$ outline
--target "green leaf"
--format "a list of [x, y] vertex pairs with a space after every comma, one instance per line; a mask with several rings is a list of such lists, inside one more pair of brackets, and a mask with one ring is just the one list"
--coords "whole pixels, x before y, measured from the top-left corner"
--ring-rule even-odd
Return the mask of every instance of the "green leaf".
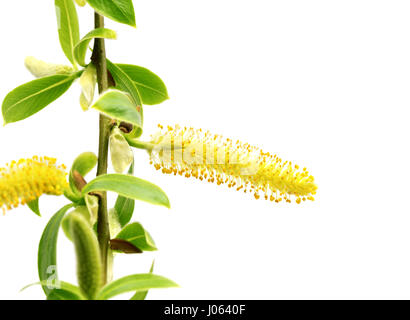
[[115, 238], [118, 239], [125, 240], [131, 243], [135, 246], [143, 251], [153, 251], [157, 250], [155, 243], [152, 238], [150, 234], [146, 231], [140, 223], [136, 222], [124, 227], [121, 231]]
[[39, 198], [36, 199], [27, 203], [27, 205], [31, 210], [31, 211], [35, 213], [36, 215], [41, 216], [41, 214], [39, 208]]
[[74, 193], [71, 189], [72, 188], [68, 188], [64, 190], [64, 196], [69, 200], [74, 203], [82, 205], [85, 204], [84, 199], [82, 196], [80, 197]]
[[92, 39], [99, 38], [112, 39], [116, 39], [116, 32], [112, 30], [104, 28], [98, 28], [91, 31], [86, 35], [77, 43], [76, 44], [74, 48], [74, 57], [75, 59], [78, 63], [79, 64], [84, 67], [86, 66], [85, 59], [86, 54], [89, 44]]
[[80, 175], [84, 177], [87, 174], [96, 166], [98, 159], [98, 158], [94, 153], [90, 152], [85, 152], [81, 154], [74, 160], [69, 175], [69, 181], [70, 187], [72, 191], [77, 198], [81, 198], [82, 196], [78, 189], [77, 188], [74, 181], [74, 174], [73, 176], [74, 171], [77, 171]]
[[79, 75], [80, 72], [73, 75], [55, 75], [34, 80], [18, 87], [11, 91], [5, 98], [2, 105], [2, 111], [5, 124], [19, 121], [25, 119], [41, 110], [59, 97], [67, 91], [73, 82]]
[[107, 115], [112, 118], [130, 123], [138, 127], [142, 127], [142, 123], [141, 114], [137, 110], [135, 105], [128, 95], [121, 91], [117, 90], [108, 90], [100, 96], [98, 100], [94, 104], [91, 108], [94, 108], [102, 113]]
[[87, 175], [95, 166], [97, 164], [98, 158], [93, 152], [85, 152], [81, 154], [74, 160], [74, 161], [72, 165], [71, 171], [77, 171], [83, 176]]
[[59, 38], [61, 46], [66, 56], [75, 67], [75, 62], [73, 52], [74, 47], [80, 39], [79, 25], [77, 13], [73, 0], [55, 0], [55, 5], [57, 18]]
[[103, 287], [99, 294], [97, 298], [100, 300], [107, 300], [117, 295], [128, 292], [133, 291], [142, 291], [157, 288], [166, 288], [179, 287], [176, 283], [164, 277], [148, 273], [149, 274], [136, 274], [127, 276], [114, 281], [110, 283]]
[[[81, 292], [80, 288], [74, 285], [67, 282], [61, 281], [57, 281], [54, 285], [50, 286], [50, 292], [47, 296], [47, 300], [84, 300], [86, 299]], [[35, 285], [41, 285], [45, 286], [49, 285], [48, 281], [41, 281], [34, 283], [30, 284], [21, 289], [21, 291], [26, 290], [26, 289]]]
[[78, 5], [82, 7], [85, 6], [86, 2], [86, 0], [75, 0]]
[[126, 64], [115, 64], [121, 70], [134, 82], [137, 87], [143, 102], [143, 104], [149, 105], [153, 105], [158, 104], [169, 98], [167, 89], [162, 79], [148, 69], [138, 66]]
[[157, 186], [149, 182], [132, 176], [120, 174], [109, 174], [105, 175], [101, 175], [88, 183], [82, 190], [83, 194], [95, 191], [110, 191], [115, 192], [122, 196], [148, 202], [154, 204], [165, 206], [169, 208], [170, 206], [169, 200], [165, 193]]
[[[138, 291], [129, 299], [132, 300], [145, 300], [148, 293], [148, 290], [144, 291]], [[155, 259], [152, 263], [149, 273], [152, 274], [154, 269]]]
[[127, 24], [134, 27], [136, 26], [135, 19], [135, 15], [132, 0], [88, 0], [87, 2], [100, 14], [105, 16], [115, 21], [122, 23]]
[[64, 282], [60, 282], [60, 288], [56, 288], [51, 290], [51, 291], [47, 296], [47, 300], [84, 300], [86, 299], [81, 292], [80, 288], [76, 286], [69, 283]]
[[[38, 269], [40, 281], [52, 281], [54, 282], [58, 280], [57, 267], [56, 269], [57, 257], [56, 259], [57, 251], [56, 249], [57, 245], [57, 239], [60, 226], [62, 220], [67, 211], [73, 206], [73, 204], [69, 204], [60, 209], [50, 220], [47, 225], [43, 233], [39, 244], [38, 257]], [[44, 292], [48, 295], [51, 291], [48, 284], [42, 284]]]
[[75, 293], [67, 290], [61, 289], [53, 289], [47, 297], [47, 300], [83, 300], [82, 298]]
[[[135, 200], [130, 198], [127, 198], [122, 196], [118, 196], [114, 207], [117, 214], [118, 220], [122, 228], [123, 227], [131, 220], [134, 211], [135, 205]], [[130, 167], [128, 173], [129, 175], [133, 175], [134, 171], [134, 162], [133, 162]]]
[[[136, 84], [129, 78], [130, 77], [114, 64], [107, 59], [107, 67], [113, 77], [116, 84], [116, 88], [120, 90], [128, 93], [131, 97], [135, 105], [136, 110], [140, 113], [141, 120], [141, 124], [140, 128], [142, 127], [143, 121], [143, 115], [142, 100]], [[139, 137], [142, 133], [142, 129], [134, 135]]]

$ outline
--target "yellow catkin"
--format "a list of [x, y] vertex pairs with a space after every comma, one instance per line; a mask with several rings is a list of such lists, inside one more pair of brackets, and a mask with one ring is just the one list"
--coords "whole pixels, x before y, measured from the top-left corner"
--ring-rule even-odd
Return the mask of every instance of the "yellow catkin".
[[5, 168], [0, 168], [0, 207], [5, 214], [5, 211], [16, 207], [20, 204], [24, 205], [33, 200], [39, 197], [43, 194], [56, 195], [62, 195], [68, 185], [66, 177], [65, 166], [56, 164], [56, 159], [47, 157], [39, 157], [35, 156], [30, 159], [21, 159], [7, 164]]
[[202, 181], [207, 181], [219, 185], [224, 184], [239, 191], [252, 192], [256, 199], [263, 198], [267, 200], [278, 202], [284, 201], [289, 203], [293, 201], [299, 204], [307, 199], [312, 201], [317, 188], [313, 176], [309, 174], [306, 168], [301, 169], [296, 165], [288, 161], [283, 161], [278, 156], [266, 153], [254, 146], [222, 137], [203, 130], [177, 126], [173, 127], [158, 125], [160, 131], [153, 135], [151, 143], [154, 147], [150, 153], [151, 163], [157, 169], [164, 173], [196, 178]]

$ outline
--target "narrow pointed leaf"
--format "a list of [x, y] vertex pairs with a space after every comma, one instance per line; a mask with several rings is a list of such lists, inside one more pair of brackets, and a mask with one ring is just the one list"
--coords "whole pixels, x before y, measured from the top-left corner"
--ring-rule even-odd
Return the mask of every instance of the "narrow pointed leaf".
[[56, 288], [51, 290], [51, 291], [47, 296], [47, 300], [84, 300], [86, 299], [83, 295], [79, 287], [76, 286], [69, 283], [64, 282], [60, 282], [61, 286], [60, 288]]
[[[135, 204], [135, 200], [130, 198], [127, 198], [122, 196], [118, 196], [114, 207], [117, 214], [118, 220], [122, 228], [123, 227], [131, 220], [131, 219], [134, 212]], [[133, 162], [130, 167], [128, 173], [129, 175], [133, 175], [134, 171], [134, 162]]]
[[[58, 281], [55, 286], [50, 286], [50, 292], [47, 296], [47, 300], [85, 300], [85, 298], [81, 292], [80, 288], [70, 283], [62, 281]], [[21, 289], [22, 292], [32, 286], [39, 285], [47, 286], [49, 285], [48, 281], [41, 281], [34, 283], [30, 284]]]
[[[135, 104], [136, 110], [140, 113], [141, 121], [141, 129], [143, 122], [143, 115], [142, 100], [136, 84], [131, 80], [129, 76], [114, 64], [111, 61], [107, 60], [107, 67], [114, 79], [116, 86], [116, 88], [120, 90], [128, 93]], [[137, 137], [142, 134], [142, 129], [133, 135]]]
[[78, 198], [81, 198], [81, 194], [77, 188], [74, 181], [74, 172], [76, 171], [83, 177], [93, 169], [96, 165], [98, 160], [97, 156], [93, 153], [91, 152], [85, 152], [81, 154], [74, 160], [74, 161], [70, 170], [69, 177], [69, 182], [72, 193]]
[[143, 227], [140, 223], [136, 222], [124, 227], [118, 235], [116, 235], [116, 239], [120, 239], [125, 240], [131, 243], [135, 246], [143, 251], [153, 251], [157, 250], [155, 243], [151, 236]]
[[88, 183], [82, 190], [83, 194], [95, 191], [111, 191], [128, 198], [145, 201], [153, 204], [167, 206], [169, 209], [170, 205], [169, 200], [164, 191], [157, 186], [149, 182], [132, 176], [119, 174], [108, 174], [106, 175], [101, 175]]
[[98, 159], [96, 155], [92, 152], [85, 152], [81, 154], [74, 160], [74, 161], [72, 165], [71, 171], [78, 171], [83, 177], [87, 174], [94, 168], [97, 163]]
[[88, 0], [87, 2], [100, 14], [113, 20], [122, 23], [130, 25], [135, 27], [135, 15], [132, 0]]
[[91, 108], [93, 108], [106, 115], [112, 118], [123, 121], [128, 122], [140, 128], [142, 124], [141, 114], [137, 110], [135, 105], [128, 95], [122, 91], [116, 90], [110, 90], [102, 94], [99, 98], [93, 105]]
[[142, 67], [133, 65], [125, 64], [116, 64], [116, 66], [126, 74], [134, 83], [137, 87], [139, 92], [142, 99], [143, 104], [149, 105], [153, 105], [158, 104], [168, 99], [169, 99], [167, 88], [161, 78], [154, 73], [147, 69]]
[[164, 277], [148, 273], [149, 274], [136, 274], [124, 277], [114, 281], [103, 287], [98, 296], [98, 300], [106, 300], [120, 294], [132, 291], [142, 291], [157, 288], [166, 288], [179, 287], [176, 283]]
[[[148, 290], [143, 290], [145, 291], [138, 291], [129, 299], [132, 300], [145, 300], [148, 293]], [[154, 269], [155, 259], [152, 263], [149, 273], [152, 274]]]
[[74, 47], [80, 39], [79, 25], [77, 12], [74, 4], [73, 0], [55, 0], [55, 6], [57, 18], [58, 30], [59, 38], [62, 49], [69, 61], [75, 66], [75, 62], [73, 54]]
[[[51, 275], [53, 281], [58, 281], [58, 275], [56, 266], [57, 260], [57, 240], [58, 234], [62, 219], [66, 213], [73, 205], [69, 204], [60, 209], [50, 220], [45, 228], [43, 233], [39, 244], [38, 255], [38, 269], [40, 281], [46, 281], [50, 280]], [[47, 296], [52, 290], [47, 283], [42, 283], [43, 289]]]
[[99, 38], [112, 39], [116, 39], [116, 32], [112, 30], [104, 28], [98, 28], [91, 31], [86, 35], [77, 43], [76, 44], [74, 48], [74, 55], [75, 59], [79, 65], [84, 66], [86, 65], [85, 60], [86, 53], [90, 42], [92, 39]]
[[75, 0], [78, 5], [82, 7], [85, 6], [86, 2], [86, 0]]
[[47, 299], [48, 300], [84, 300], [76, 293], [68, 290], [62, 289], [54, 289], [48, 294]]
[[2, 111], [5, 124], [22, 120], [38, 112], [65, 93], [69, 88], [73, 82], [79, 75], [79, 73], [72, 75], [55, 75], [34, 80], [18, 87], [11, 91], [5, 98], [2, 105]]
[[36, 214], [36, 215], [41, 216], [41, 214], [39, 208], [39, 198], [36, 199], [27, 203], [27, 205], [30, 209], [30, 210]]

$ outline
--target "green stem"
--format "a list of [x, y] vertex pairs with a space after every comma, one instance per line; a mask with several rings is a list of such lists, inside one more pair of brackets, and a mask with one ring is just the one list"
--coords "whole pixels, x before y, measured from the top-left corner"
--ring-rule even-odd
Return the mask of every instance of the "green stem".
[[169, 143], [170, 144], [162, 143], [156, 144], [139, 140], [133, 139], [130, 138], [125, 135], [125, 137], [129, 145], [135, 148], [142, 149], [147, 151], [150, 153], [152, 152], [154, 148], [158, 151], [161, 150], [178, 150], [183, 149], [185, 148], [181, 145], [177, 145]]
[[[103, 274], [103, 284], [107, 283], [108, 265], [108, 254], [110, 235], [107, 202], [107, 193], [102, 191], [100, 199], [98, 214], [97, 232], [102, 262]], [[99, 144], [98, 157], [97, 176], [102, 175], [107, 173], [108, 161], [108, 151], [110, 127], [109, 128], [110, 119], [100, 113], [99, 126]], [[108, 80], [106, 56], [104, 39], [95, 39], [95, 42], [92, 57], [92, 61], [96, 67], [99, 92], [100, 94], [108, 89]], [[95, 12], [95, 28], [104, 28], [104, 17]]]
[[151, 152], [155, 146], [155, 145], [151, 143], [138, 140], [131, 139], [126, 136], [125, 137], [129, 145], [135, 148], [146, 150], [149, 152]]

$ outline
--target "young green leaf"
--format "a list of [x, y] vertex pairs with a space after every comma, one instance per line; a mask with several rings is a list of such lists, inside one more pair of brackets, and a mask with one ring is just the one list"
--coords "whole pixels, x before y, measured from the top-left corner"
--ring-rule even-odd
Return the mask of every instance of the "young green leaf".
[[92, 39], [99, 38], [112, 39], [116, 39], [116, 32], [112, 30], [104, 28], [98, 28], [91, 31], [86, 35], [77, 43], [76, 44], [74, 48], [74, 57], [78, 64], [84, 67], [86, 65], [85, 60], [86, 53], [90, 42]]
[[31, 201], [27, 203], [27, 205], [31, 210], [31, 211], [35, 213], [36, 215], [41, 216], [39, 208], [39, 198], [36, 199]]
[[165, 193], [157, 186], [149, 182], [132, 176], [120, 174], [109, 174], [105, 175], [100, 175], [86, 185], [82, 190], [83, 194], [95, 191], [110, 191], [115, 192], [122, 196], [144, 201], [158, 205], [162, 205], [169, 208], [170, 206], [169, 200]]
[[43, 233], [39, 244], [38, 257], [38, 269], [40, 281], [47, 281], [41, 285], [47, 296], [51, 291], [48, 281], [52, 284], [51, 280], [52, 281], [58, 281], [58, 277], [56, 265], [57, 261], [56, 254], [57, 256], [57, 249], [56, 251], [58, 233], [60, 226], [62, 220], [67, 211], [73, 206], [73, 204], [69, 204], [60, 209], [50, 220], [45, 228]]
[[164, 277], [148, 273], [149, 274], [136, 274], [127, 276], [114, 281], [108, 284], [102, 288], [97, 297], [98, 300], [107, 300], [117, 295], [128, 292], [133, 291], [145, 291], [150, 289], [161, 288], [166, 288], [179, 287], [176, 283]]
[[135, 246], [143, 251], [153, 251], [157, 250], [155, 243], [152, 238], [150, 234], [146, 231], [140, 223], [135, 222], [124, 227], [121, 231], [115, 238], [118, 239], [125, 240], [131, 243]]
[[34, 80], [18, 87], [11, 91], [5, 98], [2, 105], [2, 111], [5, 124], [19, 121], [29, 117], [41, 110], [59, 97], [67, 91], [73, 82], [79, 75], [80, 72], [73, 75], [55, 75]]
[[115, 208], [117, 212], [118, 216], [118, 219], [122, 227], [126, 225], [130, 220], [132, 217], [134, 211], [135, 205], [135, 200], [121, 196], [118, 196], [118, 197], [115, 204]]
[[53, 289], [47, 297], [47, 300], [83, 300], [80, 296], [75, 293], [74, 292], [63, 289]]
[[87, 174], [96, 166], [98, 159], [96, 155], [94, 153], [90, 152], [85, 152], [81, 154], [74, 160], [69, 175], [69, 181], [70, 187], [72, 191], [77, 198], [82, 198], [81, 194], [77, 188], [75, 184], [74, 177], [74, 172], [77, 171], [80, 175], [84, 177]]
[[130, 123], [138, 127], [142, 127], [142, 122], [140, 113], [137, 110], [135, 105], [128, 95], [121, 91], [117, 90], [108, 90], [99, 97], [92, 107], [93, 108], [108, 116], [112, 118]]
[[75, 0], [77, 4], [78, 5], [82, 7], [85, 6], [86, 2], [86, 0]]
[[[146, 291], [138, 291], [129, 299], [132, 300], [145, 300], [148, 293], [148, 290], [144, 290]], [[152, 274], [154, 269], [155, 259], [152, 263], [149, 273]]]
[[[122, 196], [118, 196], [114, 207], [117, 214], [118, 220], [121, 226], [122, 227], [123, 227], [131, 220], [134, 210], [135, 204], [135, 200], [130, 198], [127, 198]], [[129, 175], [133, 175], [134, 171], [134, 162], [133, 162], [130, 167], [128, 173]]]
[[59, 38], [61, 46], [66, 56], [71, 63], [75, 66], [75, 62], [73, 54], [74, 47], [80, 39], [79, 25], [77, 13], [73, 0], [55, 0], [55, 4], [57, 19]]
[[122, 91], [129, 93], [137, 107], [142, 105], [142, 101], [140, 95], [140, 94], [136, 85], [126, 73], [122, 71], [119, 67], [112, 63], [111, 61], [107, 60], [107, 67], [110, 72], [112, 75], [116, 84], [116, 88]]
[[68, 189], [64, 190], [64, 196], [69, 200], [74, 203], [81, 205], [82, 205], [86, 202], [84, 202], [84, 198], [75, 194], [74, 193], [71, 189], [72, 188], [66, 188]]
[[70, 283], [62, 281], [57, 281], [53, 284], [50, 284], [49, 281], [41, 281], [34, 283], [30, 284], [21, 289], [21, 291], [25, 290], [35, 285], [39, 285], [48, 286], [51, 292], [47, 295], [47, 300], [87, 300], [81, 292], [80, 288]]
[[136, 110], [140, 113], [141, 119], [141, 125], [138, 129], [140, 129], [137, 133], [135, 130], [133, 136], [137, 137], [142, 134], [142, 129], [143, 119], [143, 115], [142, 100], [136, 84], [130, 79], [126, 73], [125, 73], [119, 68], [114, 64], [107, 59], [107, 67], [114, 79], [116, 86], [116, 88], [120, 90], [128, 93], [131, 97], [135, 105]]
[[148, 69], [138, 66], [126, 64], [115, 64], [121, 70], [134, 82], [137, 87], [139, 92], [142, 99], [143, 104], [149, 105], [153, 105], [161, 103], [169, 98], [167, 89], [162, 79]]
[[135, 21], [135, 15], [132, 0], [88, 0], [87, 2], [100, 14], [109, 18], [115, 21], [122, 23], [127, 24], [134, 27], [136, 26]]
[[81, 292], [80, 288], [76, 286], [69, 283], [64, 282], [60, 282], [60, 288], [56, 288], [51, 290], [51, 291], [47, 296], [47, 300], [86, 300], [86, 299]]

